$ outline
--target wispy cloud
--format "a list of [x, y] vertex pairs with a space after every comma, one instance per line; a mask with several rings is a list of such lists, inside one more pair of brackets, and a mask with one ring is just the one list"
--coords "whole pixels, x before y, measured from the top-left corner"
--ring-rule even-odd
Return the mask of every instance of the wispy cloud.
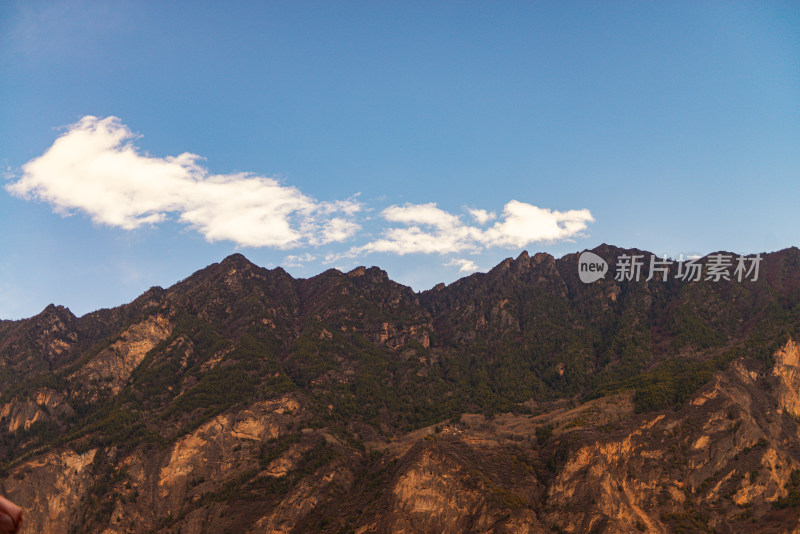
[[454, 259], [444, 264], [446, 266], [458, 266], [461, 273], [470, 273], [478, 270], [478, 266], [472, 260], [466, 259]]
[[[593, 218], [588, 210], [557, 211], [542, 208], [513, 199], [505, 205], [501, 218], [490, 227], [465, 224], [460, 217], [438, 208], [435, 203], [394, 206], [384, 209], [381, 213], [386, 221], [404, 225], [385, 230], [381, 238], [351, 249], [347, 254], [356, 255], [363, 253], [380, 252], [401, 254], [418, 253], [450, 254], [467, 251], [476, 252], [488, 247], [520, 248], [535, 243], [551, 243], [581, 236]], [[496, 217], [483, 210], [469, 210], [473, 218], [484, 223]]]
[[391, 223], [401, 223], [403, 227], [389, 228], [383, 232], [384, 237], [351, 250], [354, 254], [374, 252], [396, 253], [401, 255], [411, 253], [429, 253], [447, 254], [475, 248], [475, 244], [480, 235], [480, 230], [463, 224], [460, 218], [437, 207], [435, 203], [413, 205], [391, 206], [381, 212], [382, 218]]
[[243, 246], [286, 248], [343, 241], [353, 236], [360, 227], [352, 218], [361, 208], [354, 199], [334, 202], [320, 202], [272, 178], [243, 173], [216, 175], [200, 164], [201, 157], [188, 153], [162, 158], [142, 154], [132, 142], [137, 137], [114, 116], [103, 119], [87, 116], [68, 128], [43, 155], [25, 164], [21, 178], [7, 186], [8, 191], [23, 198], [36, 199], [50, 203], [57, 212], [64, 214], [79, 210], [89, 214], [93, 221], [130, 230], [145, 224], [159, 223], [172, 215], [199, 231], [208, 241], [229, 240]]
[[308, 253], [297, 255], [288, 255], [283, 259], [282, 264], [287, 267], [304, 267], [305, 263], [312, 262], [317, 259], [315, 255]]

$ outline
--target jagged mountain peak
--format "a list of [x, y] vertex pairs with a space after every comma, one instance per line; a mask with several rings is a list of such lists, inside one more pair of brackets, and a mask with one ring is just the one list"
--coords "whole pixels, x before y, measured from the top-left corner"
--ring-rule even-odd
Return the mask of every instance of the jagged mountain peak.
[[255, 267], [255, 264], [253, 263], [241, 253], [233, 253], [224, 258], [220, 263], [221, 265], [226, 266], [230, 266]]
[[375, 266], [372, 266], [368, 268], [364, 266], [359, 266], [346, 273], [348, 277], [355, 278], [365, 277], [377, 281], [388, 281], [390, 280], [387, 272], [379, 267]]
[[366, 267], [364, 266], [359, 266], [346, 273], [346, 274], [351, 277], [357, 277], [364, 276], [366, 272]]
[[69, 320], [76, 319], [76, 316], [72, 313], [70, 309], [62, 305], [51, 304], [49, 304], [38, 314], [33, 318], [47, 319], [56, 317], [60, 319], [67, 319]]

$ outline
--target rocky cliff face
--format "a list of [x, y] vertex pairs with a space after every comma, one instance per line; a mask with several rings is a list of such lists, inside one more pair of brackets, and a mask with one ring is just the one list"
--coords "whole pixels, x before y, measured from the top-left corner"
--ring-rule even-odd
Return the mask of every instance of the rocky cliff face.
[[148, 353], [171, 334], [173, 326], [165, 316], [152, 316], [139, 323], [133, 324], [121, 333], [118, 340], [102, 350], [95, 356], [85, 363], [70, 379], [76, 381], [83, 382], [76, 389], [89, 389], [93, 387], [110, 390], [110, 394], [117, 394], [129, 379], [132, 373], [139, 365]]
[[800, 388], [797, 387], [800, 382], [800, 347], [793, 341], [791, 340], [775, 354], [776, 363], [772, 370], [772, 375], [777, 378], [776, 396], [779, 404], [779, 409], [788, 413], [796, 417], [800, 417]]
[[[165, 290], [156, 287], [129, 305], [78, 317], [54, 305], [30, 320], [0, 323], [0, 492], [26, 508], [26, 532], [408, 532], [724, 532], [800, 530], [800, 304], [799, 252], [791, 249], [766, 256], [761, 281], [750, 284], [622, 283], [607, 279], [588, 286], [577, 281], [577, 256], [520, 255], [491, 270], [420, 294], [393, 282], [378, 268], [326, 272], [307, 280], [294, 280], [285, 271], [260, 269], [237, 254]], [[594, 251], [610, 261], [626, 251], [603, 245]]]

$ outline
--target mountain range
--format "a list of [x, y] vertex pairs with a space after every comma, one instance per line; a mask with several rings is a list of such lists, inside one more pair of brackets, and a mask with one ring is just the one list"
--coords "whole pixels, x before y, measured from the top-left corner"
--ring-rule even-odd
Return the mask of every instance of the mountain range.
[[[648, 262], [638, 280], [608, 274], [592, 284], [579, 280], [579, 252], [556, 258], [544, 253], [508, 258], [492, 269], [420, 293], [394, 281], [377, 266], [344, 273], [333, 269], [307, 279], [296, 279], [280, 268], [265, 270], [236, 253], [167, 288], [153, 287], [129, 304], [76, 317], [67, 308], [51, 305], [30, 319], [0, 322], [0, 492], [26, 510], [24, 533], [223, 532], [238, 533], [687, 532], [800, 532], [800, 249], [761, 254], [757, 277], [681, 280], [677, 261], [647, 280]], [[602, 245], [591, 251], [610, 265], [650, 252]]]

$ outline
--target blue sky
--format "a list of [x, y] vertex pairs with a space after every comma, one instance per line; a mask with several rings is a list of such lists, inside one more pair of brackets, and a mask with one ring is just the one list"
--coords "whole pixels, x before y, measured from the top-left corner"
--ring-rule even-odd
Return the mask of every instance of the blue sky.
[[396, 280], [421, 290], [491, 266], [526, 249], [560, 255], [606, 243], [677, 255], [726, 250], [750, 254], [798, 245], [800, 180], [800, 6], [795, 2], [44, 2], [0, 2], [0, 160], [4, 173], [0, 202], [0, 319], [33, 316], [52, 301], [79, 314], [128, 302], [152, 285], [167, 286], [237, 250], [264, 267], [284, 266], [294, 276], [308, 277], [332, 267], [348, 270], [358, 265], [380, 265]]

